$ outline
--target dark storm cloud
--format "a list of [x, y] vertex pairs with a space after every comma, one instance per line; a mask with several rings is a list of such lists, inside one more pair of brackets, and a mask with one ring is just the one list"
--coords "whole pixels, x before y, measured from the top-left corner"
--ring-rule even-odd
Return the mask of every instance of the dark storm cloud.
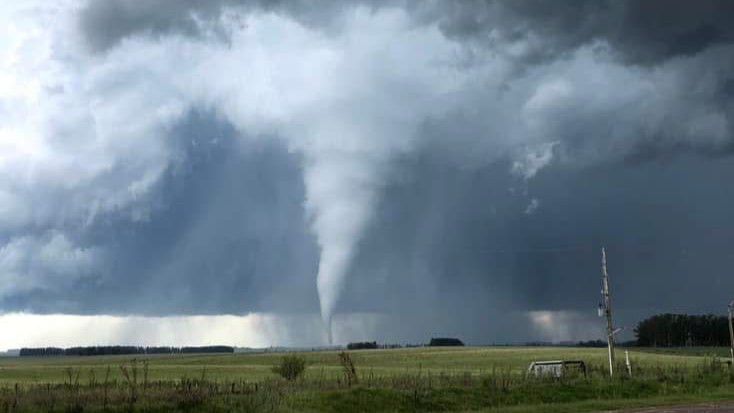
[[[159, 0], [145, 1], [114, 0], [102, 2], [90, 1], [80, 15], [79, 22], [88, 44], [95, 51], [105, 51], [127, 37], [142, 34], [157, 36], [172, 34], [180, 34], [190, 36], [202, 36], [207, 29], [212, 29], [222, 38], [226, 38], [226, 33], [218, 24], [222, 14], [229, 9], [239, 12], [268, 12], [284, 14], [294, 18], [303, 24], [314, 27], [327, 27], [333, 24], [339, 14], [354, 5], [348, 1], [329, 0], [321, 2], [306, 0], [212, 0], [208, 1], [190, 0], [177, 1]], [[358, 3], [373, 7], [402, 2], [391, 0], [365, 0]]]
[[88, 44], [95, 50], [104, 50], [116, 44], [119, 40], [136, 32], [141, 32], [158, 35], [174, 32], [192, 35], [200, 35], [200, 28], [195, 19], [199, 16], [204, 19], [209, 19], [216, 15], [220, 6], [219, 1], [201, 2], [196, 0], [176, 2], [160, 0], [139, 2], [123, 1], [101, 2], [94, 1], [89, 3], [80, 18], [80, 24], [85, 33]]
[[[12, 276], [28, 274], [38, 281], [0, 295], [1, 309], [46, 312], [181, 314], [264, 312], [318, 313], [316, 279], [324, 244], [351, 253], [344, 290], [333, 288], [338, 314], [375, 313], [387, 315], [378, 339], [419, 341], [430, 335], [458, 335], [474, 343], [533, 338], [533, 330], [522, 322], [525, 311], [567, 311], [593, 315], [598, 300], [600, 247], [608, 247], [616, 307], [625, 325], [656, 311], [718, 311], [734, 292], [734, 278], [727, 276], [734, 231], [730, 177], [734, 175], [734, 44], [734, 3], [722, 1], [414, 1], [111, 1], [89, 1], [75, 20], [100, 64], [78, 83], [97, 92], [61, 107], [93, 107], [90, 123], [69, 123], [69, 133], [100, 128], [103, 146], [95, 136], [83, 142], [125, 154], [102, 163], [102, 173], [74, 170], [80, 177], [94, 175], [77, 202], [45, 202], [69, 197], [63, 184], [54, 197], [28, 197], [30, 203], [53, 211], [91, 203], [112, 186], [126, 195], [98, 213], [49, 214], [45, 228], [21, 213], [25, 192], [0, 225], [0, 269]], [[231, 53], [218, 42], [238, 39], [227, 32], [229, 13], [269, 12], [295, 20], [304, 27], [267, 19]], [[42, 254], [77, 260], [54, 273], [31, 259]], [[194, 47], [155, 48], [170, 35], [207, 39]], [[190, 111], [169, 129], [169, 114], [198, 103], [212, 110]], [[361, 4], [380, 18], [343, 18]], [[376, 12], [393, 7], [406, 12], [408, 22]], [[147, 188], [145, 177], [159, 165], [166, 171]], [[330, 206], [337, 206], [320, 227], [311, 223]], [[142, 40], [136, 48], [119, 47], [128, 37]], [[137, 155], [150, 154], [149, 161], [136, 165]], [[104, 109], [112, 113], [135, 114], [119, 121]], [[162, 114], [163, 121], [146, 119], [148, 113]], [[263, 65], [242, 63], [260, 57]], [[142, 136], [127, 149], [123, 142]], [[96, 161], [104, 150], [86, 156]], [[346, 32], [346, 40], [328, 43]], [[269, 132], [250, 137], [250, 130]]]
[[176, 2], [161, 0], [138, 2], [126, 0], [115, 0], [102, 2], [90, 2], [81, 15], [81, 25], [91, 46], [96, 50], [105, 50], [124, 38], [137, 33], [201, 35], [201, 22], [217, 20], [225, 8], [240, 8], [245, 11], [258, 10], [286, 14], [310, 26], [329, 26], [339, 14], [359, 4], [374, 9], [384, 7], [404, 7], [413, 14], [417, 21], [424, 23], [437, 23], [446, 35], [459, 41], [473, 41], [479, 44], [499, 49], [526, 41], [519, 56], [532, 62], [554, 59], [583, 45], [600, 40], [608, 42], [623, 60], [631, 63], [652, 64], [676, 56], [696, 54], [712, 45], [734, 42], [734, 29], [731, 20], [734, 4], [725, 0], [688, 1], [684, 0], [652, 0], [634, 1], [588, 0], [582, 1], [564, 0], [551, 2], [539, 0], [497, 1], [475, 0], [452, 2], [434, 1], [424, 2], [380, 0], [326, 1], [188, 0]]
[[[283, 14], [313, 28], [331, 28], [340, 17], [357, 6], [365, 6], [373, 10], [390, 7], [404, 8], [416, 24], [437, 24], [442, 33], [469, 51], [470, 59], [487, 59], [486, 52], [497, 53], [517, 64], [516, 75], [527, 74], [528, 66], [549, 65], [569, 58], [581, 48], [605, 43], [623, 64], [641, 65], [640, 72], [667, 71], [675, 79], [650, 79], [654, 82], [667, 81], [655, 87], [666, 94], [656, 101], [654, 111], [665, 112], [667, 126], [629, 130], [623, 117], [637, 117], [650, 109], [641, 104], [637, 112], [609, 113], [602, 119], [597, 111], [588, 115], [582, 106], [567, 105], [570, 110], [557, 109], [555, 114], [562, 122], [574, 118], [573, 122], [565, 122], [559, 130], [564, 142], [563, 150], [578, 157], [593, 157], [600, 152], [607, 152], [616, 159], [622, 157], [634, 162], [643, 161], [672, 153], [691, 152], [714, 156], [731, 152], [734, 147], [731, 121], [734, 111], [732, 66], [734, 34], [734, 2], [708, 0], [694, 2], [682, 0], [608, 1], [544, 1], [534, 0], [441, 2], [384, 1], [310, 2], [272, 2], [232, 0], [169, 2], [165, 1], [139, 2], [117, 0], [108, 2], [90, 2], [79, 18], [86, 38], [98, 50], [109, 48], [125, 37], [142, 34], [164, 35], [171, 32], [199, 37], [202, 21], [218, 25], [217, 20], [227, 8], [246, 14], [255, 11]], [[694, 126], [685, 123], [703, 112], [710, 112], [712, 116], [707, 120], [698, 122], [695, 128], [726, 128], [724, 138], [692, 139], [685, 136]], [[618, 145], [618, 139], [604, 139], [605, 133], [592, 134], [588, 131], [601, 128], [619, 134], [628, 142]], [[466, 134], [474, 125], [467, 123], [451, 133]], [[692, 59], [684, 62], [670, 61], [676, 57]], [[601, 140], [589, 139], [590, 135], [600, 135]], [[611, 144], [624, 151], [603, 147]], [[668, 69], [657, 69], [662, 65], [669, 65]]]
[[[314, 279], [317, 251], [313, 238], [308, 231], [302, 205], [304, 196], [299, 157], [289, 153], [276, 139], [243, 140], [229, 127], [211, 116], [195, 114], [176, 128], [186, 157], [178, 168], [174, 168], [161, 183], [160, 207], [149, 221], [126, 229], [102, 228], [115, 250], [122, 251], [106, 287], [109, 293], [118, 296], [117, 288], [130, 291], [131, 302], [115, 310], [120, 312], [132, 309], [150, 314], [199, 314], [240, 313], [252, 311], [305, 311], [316, 307]], [[106, 301], [100, 300], [89, 308], [98, 309]], [[166, 295], [165, 301], [158, 300], [164, 290]]]
[[483, 1], [445, 2], [443, 8], [435, 12], [435, 16], [447, 36], [475, 41], [481, 44], [502, 48], [507, 44], [527, 42], [526, 49], [519, 53], [522, 57], [535, 62], [555, 59], [583, 45], [596, 41], [607, 41], [626, 63], [653, 64], [672, 57], [695, 54], [711, 46], [734, 41], [734, 30], [731, 23], [734, 4], [727, 1], [709, 0], [693, 2], [683, 0], [603, 1], [561, 1], [521, 0], [517, 1]]
[[[509, 173], [505, 162], [470, 170], [419, 157], [403, 161], [405, 178], [385, 191], [373, 226], [366, 233], [353, 264], [347, 288], [340, 303], [341, 311], [386, 311], [400, 319], [401, 332], [415, 340], [428, 331], [444, 329], [482, 343], [494, 336], [508, 340], [531, 337], [525, 328], [513, 324], [513, 310], [576, 311], [592, 319], [599, 299], [601, 246], [607, 247], [619, 324], [629, 326], [648, 314], [664, 311], [699, 312], [720, 312], [734, 290], [734, 279], [727, 274], [733, 254], [729, 248], [734, 238], [730, 216], [734, 201], [731, 191], [724, 191], [734, 173], [734, 158], [712, 160], [693, 156], [681, 156], [662, 162], [650, 162], [633, 166], [618, 164], [590, 167], [553, 166], [543, 170], [527, 186]], [[524, 208], [534, 199], [540, 200], [538, 209], [528, 214]]]
[[194, 111], [170, 133], [177, 144], [178, 161], [172, 164], [158, 186], [153, 207], [148, 219], [132, 223], [120, 214], [102, 217], [78, 236], [80, 243], [110, 251], [94, 274], [64, 288], [42, 289], [14, 296], [2, 302], [3, 309], [48, 312], [127, 314], [239, 314], [257, 310], [288, 312], [313, 310], [317, 305], [314, 274], [317, 263], [317, 251], [313, 238], [308, 232], [302, 207], [303, 189], [299, 157], [289, 153], [277, 140], [263, 139], [243, 140], [227, 125], [210, 113]]
[[[729, 157], [711, 161], [679, 154], [727, 155], [732, 149], [731, 49], [734, 8], [732, 2], [644, 1], [523, 1], [501, 2], [469, 1], [465, 2], [389, 3], [409, 9], [418, 24], [436, 24], [447, 37], [469, 47], [503, 53], [522, 65], [547, 65], [549, 73], [571, 77], [595, 68], [582, 64], [568, 68], [554, 62], [569, 59], [578, 49], [605, 42], [622, 64], [640, 65], [639, 75], [648, 77], [660, 99], [620, 105], [610, 97], [589, 98], [585, 89], [545, 115], [551, 120], [544, 131], [559, 141], [554, 152], [560, 163], [546, 169], [527, 182], [512, 173], [512, 160], [505, 158], [486, 166], [472, 156], [484, 156], [482, 139], [492, 127], [482, 113], [458, 112], [444, 119], [433, 119], [423, 131], [427, 142], [419, 154], [399, 160], [397, 178], [380, 193], [380, 203], [351, 263], [346, 291], [339, 304], [341, 311], [384, 311], [402, 316], [401, 326], [415, 326], [409, 335], [416, 338], [430, 326], [457, 324], [455, 331], [481, 341], [486, 334], [476, 334], [476, 323], [490, 329], [502, 324], [492, 315], [512, 309], [593, 311], [597, 298], [600, 246], [607, 245], [620, 306], [635, 316], [657, 310], [716, 311], [710, 303], [724, 300], [734, 286], [723, 274], [731, 232], [726, 212], [734, 206], [734, 198], [717, 189], [726, 186], [734, 168]], [[224, 7], [240, 7], [284, 13], [310, 26], [323, 27], [358, 1], [309, 7], [305, 2], [213, 2], [200, 3], [136, 2], [92, 2], [81, 16], [86, 36], [98, 51], [110, 47], [128, 35], [200, 34], [197, 19], [218, 19]], [[171, 257], [153, 292], [167, 284], [185, 267], [202, 268], [184, 258], [190, 256], [206, 261], [228, 263], [233, 274], [250, 274], [242, 254], [268, 261], [254, 245], [239, 242], [223, 257], [219, 247]], [[181, 289], [194, 287], [190, 295], [177, 291], [187, 302], [197, 295], [214, 298], [223, 292], [207, 294], [212, 285], [195, 276], [182, 283]], [[721, 139], [703, 139], [690, 132], [692, 122], [705, 132], [724, 118]], [[236, 299], [201, 307], [211, 311], [237, 311]], [[292, 264], [292, 268], [313, 268], [317, 258], [313, 246], [308, 256]], [[271, 273], [260, 281], [271, 286], [281, 279]], [[652, 75], [656, 69], [670, 74], [663, 83]], [[612, 72], [609, 84], [630, 83]], [[243, 300], [254, 300], [267, 289], [256, 289]], [[705, 271], [708, 283], [690, 275]], [[212, 274], [229, 271], [218, 265], [211, 268]], [[302, 233], [292, 248], [300, 242], [312, 242]], [[461, 314], [438, 322], [442, 314]], [[241, 201], [237, 208], [246, 212], [248, 202]], [[231, 279], [227, 285], [254, 282]], [[173, 312], [187, 307], [167, 304]], [[719, 296], [712, 298], [712, 281]], [[531, 68], [523, 76], [536, 76]], [[244, 227], [232, 234], [248, 233]], [[651, 303], [650, 292], [659, 292]], [[721, 115], [708, 119], [704, 113]]]

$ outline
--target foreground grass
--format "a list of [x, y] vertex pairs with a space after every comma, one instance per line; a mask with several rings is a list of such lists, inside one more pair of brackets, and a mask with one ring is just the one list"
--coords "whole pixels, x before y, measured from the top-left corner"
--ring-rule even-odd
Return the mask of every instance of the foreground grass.
[[292, 398], [289, 405], [295, 411], [321, 411], [332, 412], [347, 411], [366, 412], [378, 410], [387, 411], [472, 411], [551, 412], [593, 411], [676, 403], [693, 403], [716, 400], [734, 400], [734, 372], [717, 362], [710, 362], [694, 368], [663, 367], [634, 370], [635, 378], [623, 376], [613, 380], [607, 378], [601, 366], [593, 368], [589, 376], [563, 379], [535, 379], [504, 372], [486, 374], [476, 378], [469, 376], [444, 378], [445, 382], [431, 383], [431, 377], [414, 378], [401, 382], [395, 381], [388, 385], [373, 386], [368, 383], [352, 389], [302, 393]]
[[[734, 371], [716, 359], [691, 356], [633, 352], [633, 378], [620, 374], [611, 381], [604, 370], [605, 353], [602, 349], [540, 348], [469, 348], [465, 349], [409, 349], [351, 352], [358, 371], [358, 382], [349, 384], [345, 379], [336, 352], [303, 353], [310, 367], [303, 378], [291, 383], [276, 377], [270, 370], [283, 354], [263, 354], [200, 356], [158, 356], [132, 361], [131, 357], [63, 357], [39, 359], [2, 359], [0, 363], [0, 412], [141, 411], [285, 412], [464, 411], [520, 412], [583, 412], [666, 404], [693, 403], [716, 400], [734, 400]], [[522, 374], [530, 360], [581, 358], [590, 364], [589, 375], [552, 379], [536, 379]]]

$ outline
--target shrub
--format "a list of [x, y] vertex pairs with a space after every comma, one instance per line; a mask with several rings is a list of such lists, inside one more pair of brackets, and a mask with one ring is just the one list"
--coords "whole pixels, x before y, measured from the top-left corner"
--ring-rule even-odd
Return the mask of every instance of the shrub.
[[348, 386], [358, 383], [358, 379], [356, 369], [349, 353], [345, 352], [339, 353], [340, 364], [342, 365], [346, 381]]
[[296, 380], [299, 377], [304, 373], [306, 361], [303, 357], [295, 355], [287, 355], [281, 358], [280, 364], [273, 366], [273, 372], [290, 381]]

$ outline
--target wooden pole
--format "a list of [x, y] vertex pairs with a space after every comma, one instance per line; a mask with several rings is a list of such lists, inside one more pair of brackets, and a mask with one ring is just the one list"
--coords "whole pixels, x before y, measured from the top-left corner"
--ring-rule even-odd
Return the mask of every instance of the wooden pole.
[[730, 339], [730, 354], [733, 367], [734, 365], [734, 327], [732, 321], [734, 310], [734, 300], [728, 306], [728, 319]]
[[608, 351], [609, 367], [609, 371], [610, 377], [613, 377], [613, 372], [615, 359], [614, 340], [614, 331], [612, 318], [611, 297], [609, 286], [609, 279], [607, 271], [606, 254], [605, 249], [602, 247], [602, 263], [603, 287], [602, 292], [604, 300], [604, 308], [607, 324]]

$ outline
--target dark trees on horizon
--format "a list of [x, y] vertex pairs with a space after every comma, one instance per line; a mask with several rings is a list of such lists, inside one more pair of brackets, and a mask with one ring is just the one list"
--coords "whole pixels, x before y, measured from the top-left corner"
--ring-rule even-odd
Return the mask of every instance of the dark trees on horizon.
[[664, 347], [707, 346], [729, 346], [729, 339], [728, 320], [726, 316], [719, 316], [711, 314], [704, 315], [670, 314], [659, 314], [640, 321], [634, 331], [637, 339], [637, 346]]

